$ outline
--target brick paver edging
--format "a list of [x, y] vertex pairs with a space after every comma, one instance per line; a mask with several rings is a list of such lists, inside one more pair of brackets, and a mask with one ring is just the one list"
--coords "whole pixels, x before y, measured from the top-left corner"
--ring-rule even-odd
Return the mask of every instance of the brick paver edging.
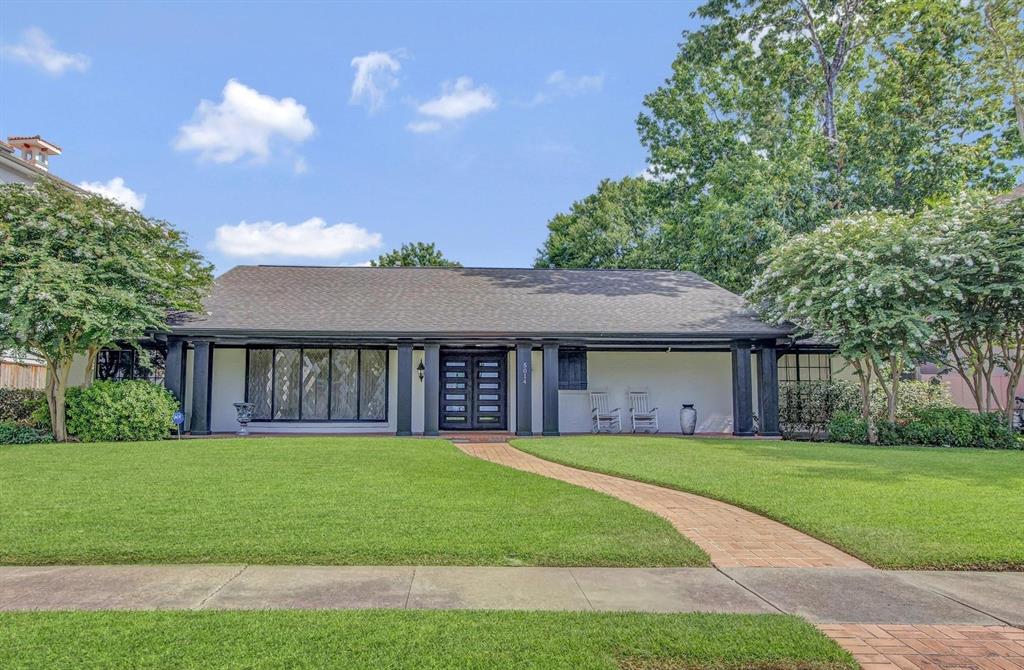
[[456, 443], [457, 447], [467, 454], [502, 465], [563, 481], [607, 494], [659, 515], [666, 519], [683, 535], [692, 541], [707, 553], [716, 567], [833, 567], [870, 569], [868, 565], [830, 545], [782, 524], [729, 504], [699, 496], [636, 481], [587, 471], [551, 462], [518, 450], [506, 443]]
[[1024, 630], [1009, 626], [822, 624], [818, 624], [819, 629], [853, 654], [863, 670], [1024, 670]]

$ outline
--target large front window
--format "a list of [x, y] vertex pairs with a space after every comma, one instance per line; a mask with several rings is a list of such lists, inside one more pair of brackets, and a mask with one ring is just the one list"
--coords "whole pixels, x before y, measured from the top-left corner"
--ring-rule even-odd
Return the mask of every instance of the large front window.
[[778, 366], [778, 376], [780, 382], [828, 381], [832, 378], [831, 363], [831, 356], [827, 354], [812, 353], [810, 354], [786, 354], [779, 357]]
[[353, 421], [387, 421], [387, 391], [388, 351], [383, 349], [321, 348], [250, 348], [247, 353], [247, 401], [254, 403], [254, 420]]

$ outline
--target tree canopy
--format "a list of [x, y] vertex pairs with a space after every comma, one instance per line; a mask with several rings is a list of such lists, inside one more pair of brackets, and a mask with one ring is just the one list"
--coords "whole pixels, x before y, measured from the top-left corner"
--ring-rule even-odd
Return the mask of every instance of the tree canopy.
[[27, 351], [44, 359], [48, 369], [47, 396], [56, 439], [64, 440], [64, 394], [73, 357], [78, 354], [93, 354], [101, 348], [120, 341], [136, 342], [150, 331], [166, 330], [170, 313], [201, 310], [201, 302], [212, 282], [212, 269], [199, 254], [189, 248], [185, 236], [166, 221], [148, 218], [101, 196], [77, 193], [45, 179], [34, 185], [0, 184], [0, 346]]
[[415, 242], [402, 244], [400, 248], [381, 255], [374, 261], [369, 264], [374, 267], [461, 267], [460, 263], [447, 259], [434, 243]]
[[[1020, 91], [1020, 51], [1024, 36], [1018, 0], [966, 3], [953, 0], [709, 0], [695, 12], [705, 23], [700, 29], [684, 33], [669, 79], [644, 99], [645, 110], [636, 122], [641, 142], [648, 152], [648, 171], [660, 193], [645, 218], [658, 226], [645, 237], [659, 240], [659, 254], [598, 255], [595, 262], [693, 270], [734, 290], [744, 290], [761, 268], [756, 259], [784, 238], [811, 231], [833, 219], [860, 211], [894, 209], [912, 211], [972, 188], [996, 192], [1012, 188], [1024, 158], [1024, 141], [1017, 131], [1014, 90]], [[552, 219], [539, 265], [587, 258], [583, 244], [614, 247], [621, 230], [631, 230], [630, 221], [602, 221], [580, 214], [578, 205]], [[600, 200], [609, 196], [604, 182], [595, 195]]]

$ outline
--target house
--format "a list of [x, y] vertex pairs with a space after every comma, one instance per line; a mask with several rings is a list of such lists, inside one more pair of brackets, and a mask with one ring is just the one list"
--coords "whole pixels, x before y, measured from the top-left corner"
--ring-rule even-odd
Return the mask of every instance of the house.
[[[0, 140], [0, 183], [16, 183], [31, 184], [42, 178], [51, 179], [72, 190], [81, 191], [80, 188], [49, 173], [49, 157], [61, 154], [61, 148], [37, 136], [10, 137], [7, 142]], [[44, 388], [46, 370], [43, 361], [36, 357], [20, 352], [0, 351], [0, 387], [27, 388]]]
[[[698, 412], [698, 431], [754, 435], [756, 410], [762, 435], [778, 435], [778, 375], [780, 354], [787, 350], [786, 375], [802, 358], [791, 350], [788, 329], [763, 324], [740, 297], [690, 272], [627, 270], [239, 266], [218, 277], [203, 314], [177, 319], [169, 332], [155, 334], [151, 344], [165, 383], [183, 405], [193, 435], [238, 430], [234, 403], [247, 400], [256, 406], [251, 430], [270, 433], [379, 433], [436, 435], [441, 431], [495, 430], [527, 435], [590, 432], [591, 423], [590, 391], [606, 391], [628, 427], [628, 391], [645, 390], [659, 410], [663, 432], [679, 432], [681, 404], [694, 403]], [[126, 378], [140, 373], [152, 377], [153, 366], [139, 363], [135, 351], [104, 351], [96, 374], [101, 377]]]

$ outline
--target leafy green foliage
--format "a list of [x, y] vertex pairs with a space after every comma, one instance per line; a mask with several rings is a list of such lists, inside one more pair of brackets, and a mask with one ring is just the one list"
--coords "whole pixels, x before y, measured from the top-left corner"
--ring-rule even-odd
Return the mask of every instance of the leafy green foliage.
[[[932, 407], [915, 410], [909, 419], [892, 422], [878, 422], [878, 444], [891, 446], [912, 445], [946, 447], [1001, 449], [1024, 449], [1024, 442], [1015, 436], [999, 413], [974, 413], [959, 407]], [[829, 438], [834, 441], [867, 444], [867, 422], [850, 412], [838, 412], [829, 425]]]
[[84, 442], [159, 440], [167, 436], [173, 427], [172, 416], [179, 406], [171, 392], [161, 386], [147, 381], [130, 380], [126, 381], [97, 381], [85, 388], [72, 390], [67, 398], [68, 431]]
[[664, 219], [661, 187], [657, 183], [641, 178], [626, 178], [620, 181], [603, 180], [595, 193], [573, 204], [568, 213], [556, 215], [548, 224], [549, 235], [538, 253], [535, 267], [588, 268], [648, 268], [671, 267], [673, 261], [667, 253], [663, 236]]
[[460, 263], [447, 259], [434, 243], [415, 242], [402, 244], [400, 248], [384, 254], [380, 255], [376, 261], [371, 261], [370, 265], [374, 267], [461, 267]]
[[11, 421], [21, 425], [34, 426], [33, 413], [45, 399], [45, 395], [42, 390], [34, 389], [20, 389], [0, 387], [0, 421]]
[[[809, 232], [831, 220], [865, 210], [919, 210], [927, 204], [972, 187], [995, 192], [1011, 189], [1021, 171], [1024, 143], [1014, 132], [1013, 88], [1020, 79], [1020, 44], [1024, 44], [1018, 0], [968, 4], [954, 0], [891, 2], [875, 0], [708, 0], [695, 12], [705, 23], [699, 30], [685, 32], [668, 81], [646, 97], [637, 125], [658, 197], [637, 212], [607, 207], [599, 218], [574, 209], [551, 220], [549, 241], [542, 250], [537, 265], [587, 262], [590, 248], [602, 250], [591, 260], [608, 264], [606, 247], [613, 250], [614, 267], [689, 269], [740, 293], [763, 268], [760, 255], [789, 236]], [[624, 200], [603, 185], [582, 203]], [[985, 14], [995, 17], [998, 34], [983, 29]], [[640, 252], [642, 239], [656, 241], [657, 253]], [[638, 218], [654, 227], [636, 236]]]
[[168, 318], [176, 312], [201, 310], [201, 301], [212, 282], [212, 270], [199, 254], [188, 247], [185, 236], [165, 221], [150, 219], [103, 197], [71, 191], [45, 178], [33, 185], [0, 184], [0, 347], [24, 350], [44, 358], [48, 367], [47, 397], [56, 439], [66, 439], [63, 398], [73, 356], [92, 352], [115, 341], [136, 341], [148, 331], [166, 330]]
[[45, 443], [53, 442], [53, 437], [44, 431], [9, 420], [0, 420], [0, 445], [5, 444], [22, 444]]

